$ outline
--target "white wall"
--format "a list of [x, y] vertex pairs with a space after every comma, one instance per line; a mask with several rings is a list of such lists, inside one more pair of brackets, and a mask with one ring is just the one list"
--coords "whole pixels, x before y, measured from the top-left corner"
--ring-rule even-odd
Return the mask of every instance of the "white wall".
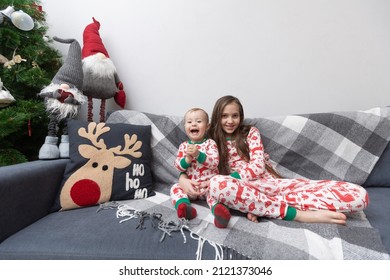
[[[101, 0], [74, 0], [58, 1], [42, 0], [43, 8], [47, 15], [50, 36], [78, 39], [82, 46], [82, 32], [94, 17], [101, 23], [100, 34], [124, 84], [127, 95], [126, 108], [161, 114], [182, 114], [190, 107], [196, 106], [203, 107], [211, 113], [215, 100], [224, 94], [234, 94], [242, 100], [248, 117], [301, 113], [367, 109], [372, 107], [390, 105], [390, 1], [385, 0], [191, 0], [114, 0], [110, 2]], [[66, 55], [68, 46], [54, 43]], [[109, 104], [114, 110], [119, 108], [111, 99]]]

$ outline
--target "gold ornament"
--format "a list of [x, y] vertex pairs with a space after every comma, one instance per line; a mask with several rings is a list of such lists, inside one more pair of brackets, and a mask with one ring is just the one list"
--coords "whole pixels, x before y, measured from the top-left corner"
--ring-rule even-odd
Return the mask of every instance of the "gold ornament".
[[16, 64], [23, 62], [28, 60], [22, 58], [21, 55], [15, 55], [16, 51], [16, 49], [13, 54], [13, 58], [10, 60], [9, 60], [4, 56], [0, 54], [0, 63], [4, 64], [4, 68], [5, 67], [9, 69], [10, 69]]

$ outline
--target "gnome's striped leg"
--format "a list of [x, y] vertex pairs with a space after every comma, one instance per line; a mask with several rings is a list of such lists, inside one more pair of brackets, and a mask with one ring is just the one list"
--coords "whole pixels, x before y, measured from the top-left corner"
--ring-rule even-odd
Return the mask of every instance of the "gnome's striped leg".
[[58, 121], [57, 119], [58, 115], [56, 114], [50, 114], [49, 117], [48, 132], [48, 136], [56, 137], [57, 135], [57, 129]]
[[105, 105], [106, 99], [101, 99], [100, 114], [100, 122], [104, 122], [105, 120]]
[[56, 135], [57, 131], [57, 125], [58, 123], [56, 114], [50, 114], [49, 117], [48, 132], [48, 136], [46, 136], [44, 144], [40, 147], [38, 158], [41, 159], [55, 159], [59, 158], [60, 153], [57, 145], [58, 139]]
[[88, 96], [88, 122], [92, 122], [93, 120], [93, 100], [91, 96]]
[[69, 139], [67, 123], [67, 119], [64, 119], [60, 121], [63, 125], [61, 140], [59, 146], [60, 158], [69, 158]]

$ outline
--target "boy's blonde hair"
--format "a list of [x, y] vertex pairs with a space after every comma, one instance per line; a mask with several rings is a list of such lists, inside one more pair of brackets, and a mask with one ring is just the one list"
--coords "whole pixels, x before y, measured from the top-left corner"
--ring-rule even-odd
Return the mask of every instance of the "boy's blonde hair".
[[203, 109], [195, 107], [190, 109], [185, 113], [184, 118], [184, 122], [186, 118], [186, 117], [189, 113], [199, 111], [203, 112], [203, 114], [204, 114], [206, 118], [207, 124], [209, 123], [209, 116], [207, 112]]

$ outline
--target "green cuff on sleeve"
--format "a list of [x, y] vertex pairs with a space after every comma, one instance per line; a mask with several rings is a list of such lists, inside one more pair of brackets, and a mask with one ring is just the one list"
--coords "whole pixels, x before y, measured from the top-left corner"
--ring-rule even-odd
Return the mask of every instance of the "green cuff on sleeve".
[[241, 179], [241, 177], [238, 172], [234, 172], [230, 174], [230, 176], [236, 178], [237, 179]]
[[286, 214], [284, 218], [283, 219], [287, 221], [293, 221], [295, 219], [297, 212], [296, 208], [289, 206], [288, 206]]
[[176, 211], [178, 207], [181, 203], [185, 203], [189, 205], [191, 204], [190, 200], [187, 198], [182, 198], [178, 200], [175, 205], [175, 206]]
[[182, 158], [180, 162], [180, 166], [184, 169], [188, 169], [190, 166], [191, 165], [187, 163], [185, 159], [186, 158]]
[[200, 151], [198, 156], [197, 159], [198, 162], [201, 163], [205, 162], [205, 161], [207, 157], [207, 155], [203, 152]]

